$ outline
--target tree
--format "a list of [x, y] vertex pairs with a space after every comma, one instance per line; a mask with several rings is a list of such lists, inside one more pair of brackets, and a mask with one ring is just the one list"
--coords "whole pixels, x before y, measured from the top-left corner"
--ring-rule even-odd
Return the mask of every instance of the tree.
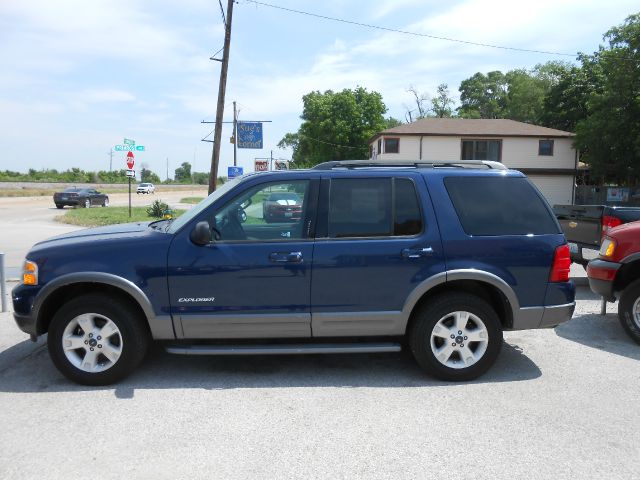
[[582, 152], [583, 160], [589, 164], [593, 174], [622, 185], [637, 186], [640, 176], [640, 14], [635, 14], [628, 17], [623, 24], [609, 30], [604, 36], [609, 46], [602, 46], [592, 57], [583, 57], [583, 69], [586, 69], [588, 78], [599, 78], [601, 85], [595, 84], [587, 102], [588, 116], [577, 123], [575, 144]]
[[368, 159], [368, 140], [376, 133], [385, 129], [387, 124], [383, 116], [387, 109], [379, 92], [368, 92], [364, 87], [358, 87], [354, 90], [345, 89], [340, 92], [326, 91], [322, 94], [318, 91], [311, 92], [303, 97], [303, 112], [301, 117], [303, 121], [296, 133], [287, 133], [277, 145], [281, 148], [293, 148], [292, 160], [299, 166], [311, 166], [324, 161], [347, 159]]
[[191, 164], [188, 162], [183, 162], [180, 167], [178, 167], [175, 171], [174, 177], [176, 182], [185, 183], [191, 182]]
[[431, 100], [432, 108], [434, 115], [439, 118], [451, 117], [453, 112], [452, 108], [454, 104], [454, 100], [450, 96], [447, 83], [443, 83], [439, 85], [438, 84], [436, 96]]
[[140, 171], [140, 174], [141, 182], [156, 183], [161, 183], [159, 176], [147, 168], [147, 165], [142, 165], [142, 167]]
[[479, 72], [467, 79], [462, 81], [459, 88], [461, 105], [457, 110], [460, 117], [467, 118], [486, 118], [491, 119], [500, 118], [504, 118], [507, 88], [507, 82], [504, 74], [499, 71], [492, 71], [485, 75]]
[[412, 109], [406, 106], [405, 119], [410, 123], [417, 120], [424, 118], [428, 115], [428, 108], [426, 104], [431, 100], [428, 95], [424, 93], [419, 93], [417, 89], [413, 86], [410, 86], [407, 90], [408, 93], [411, 93], [414, 98], [416, 108]]

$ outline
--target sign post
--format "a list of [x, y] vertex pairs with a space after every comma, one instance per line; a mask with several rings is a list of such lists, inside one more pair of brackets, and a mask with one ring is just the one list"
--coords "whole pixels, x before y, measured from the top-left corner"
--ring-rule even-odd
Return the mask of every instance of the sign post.
[[128, 178], [128, 182], [129, 204], [129, 218], [131, 218], [131, 178], [133, 176], [128, 173], [130, 172], [134, 172], [133, 170], [135, 163], [134, 159], [134, 155], [132, 151], [129, 151], [127, 154], [126, 164], [128, 168], [127, 176]]

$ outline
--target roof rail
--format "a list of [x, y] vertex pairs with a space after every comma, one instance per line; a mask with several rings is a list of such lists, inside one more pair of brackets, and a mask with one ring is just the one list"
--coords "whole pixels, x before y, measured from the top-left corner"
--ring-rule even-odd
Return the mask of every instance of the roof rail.
[[491, 169], [506, 170], [506, 166], [500, 162], [483, 160], [431, 161], [408, 161], [404, 160], [398, 161], [356, 160], [342, 160], [340, 161], [331, 161], [318, 164], [313, 167], [314, 170], [330, 170], [338, 168], [346, 169], [383, 167], [390, 168], [396, 167], [405, 168], [422, 168], [453, 167], [465, 168], [474, 167], [483, 167]]

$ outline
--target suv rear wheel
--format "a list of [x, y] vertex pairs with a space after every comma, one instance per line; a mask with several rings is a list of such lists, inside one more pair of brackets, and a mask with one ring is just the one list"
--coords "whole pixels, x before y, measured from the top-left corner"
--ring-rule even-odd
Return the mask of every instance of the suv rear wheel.
[[628, 334], [635, 342], [640, 344], [640, 279], [628, 285], [623, 291], [621, 295], [618, 307], [618, 315], [622, 326]]
[[148, 349], [150, 341], [148, 332], [137, 312], [127, 304], [103, 295], [92, 294], [79, 297], [65, 304], [53, 317], [48, 334], [48, 349], [53, 362], [61, 373], [74, 382], [87, 385], [107, 385], [118, 381], [126, 376], [137, 367], [144, 357]]
[[418, 312], [410, 333], [410, 346], [417, 363], [428, 373], [447, 381], [464, 381], [474, 379], [486, 372], [495, 361], [499, 353], [503, 339], [501, 326], [497, 315], [492, 307], [482, 299], [472, 294], [444, 294], [431, 300]]

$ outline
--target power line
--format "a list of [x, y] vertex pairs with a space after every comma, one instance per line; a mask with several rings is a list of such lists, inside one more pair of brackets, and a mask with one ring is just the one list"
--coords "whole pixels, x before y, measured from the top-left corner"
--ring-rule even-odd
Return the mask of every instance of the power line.
[[414, 36], [452, 42], [482, 47], [506, 50], [522, 52], [543, 54], [561, 56], [576, 57], [577, 53], [571, 53], [548, 51], [513, 47], [476, 42], [415, 32], [359, 22], [302, 11], [253, 0], [245, 0], [246, 2], [294, 13], [332, 21], [344, 23], [358, 26], [368, 28]]
[[357, 147], [346, 145], [337, 144], [325, 141], [305, 135], [306, 134], [297, 133], [296, 135], [316, 142], [321, 143], [328, 145], [343, 148], [356, 149], [360, 149], [363, 147]]

